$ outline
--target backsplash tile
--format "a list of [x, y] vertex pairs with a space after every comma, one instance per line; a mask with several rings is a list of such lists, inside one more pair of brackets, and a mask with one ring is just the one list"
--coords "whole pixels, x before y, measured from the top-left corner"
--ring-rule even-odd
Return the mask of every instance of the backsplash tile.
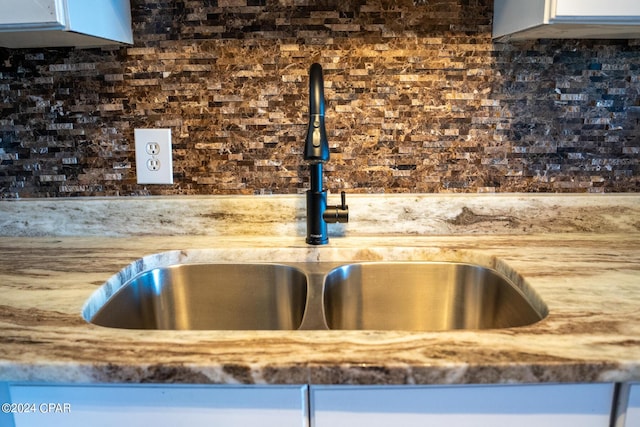
[[[331, 161], [326, 165], [326, 186], [331, 190], [365, 193], [444, 192], [640, 192], [640, 40], [545, 40], [505, 44], [491, 42], [492, 0], [366, 1], [257, 0], [181, 1], [132, 0], [135, 46], [98, 49], [0, 49], [0, 193], [4, 198], [65, 196], [300, 193], [309, 185], [301, 153], [308, 107], [307, 70], [314, 60], [324, 65]], [[136, 185], [133, 128], [168, 127], [173, 135], [174, 185]]]

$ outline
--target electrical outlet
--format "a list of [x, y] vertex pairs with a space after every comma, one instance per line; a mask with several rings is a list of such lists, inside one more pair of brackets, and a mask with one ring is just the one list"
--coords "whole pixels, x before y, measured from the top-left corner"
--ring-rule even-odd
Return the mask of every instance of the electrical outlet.
[[152, 158], [148, 160], [147, 161], [146, 165], [149, 171], [160, 171], [160, 161]]
[[171, 129], [134, 129], [136, 160], [136, 171], [138, 184], [173, 184], [172, 154], [171, 149]]
[[156, 142], [148, 142], [145, 147], [147, 154], [152, 155], [158, 155], [160, 151], [160, 144]]

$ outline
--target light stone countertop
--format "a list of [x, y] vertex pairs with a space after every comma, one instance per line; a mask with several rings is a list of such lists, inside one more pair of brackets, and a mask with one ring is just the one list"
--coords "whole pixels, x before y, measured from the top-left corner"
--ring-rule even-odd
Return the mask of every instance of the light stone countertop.
[[[304, 245], [304, 208], [300, 196], [263, 196], [180, 198], [61, 199], [0, 202], [0, 296], [0, 381], [111, 382], [383, 384], [422, 384], [640, 381], [640, 195], [510, 195], [360, 196], [350, 198], [351, 223], [331, 228], [330, 245], [319, 247]], [[81, 315], [85, 302], [105, 281], [117, 287], [123, 276], [113, 276], [126, 267], [128, 274], [178, 262], [235, 261], [282, 262], [357, 260], [434, 260], [474, 262], [516, 276], [537, 293], [549, 309], [549, 316], [534, 325], [500, 330], [434, 332], [370, 331], [161, 331], [118, 330], [87, 324]]]

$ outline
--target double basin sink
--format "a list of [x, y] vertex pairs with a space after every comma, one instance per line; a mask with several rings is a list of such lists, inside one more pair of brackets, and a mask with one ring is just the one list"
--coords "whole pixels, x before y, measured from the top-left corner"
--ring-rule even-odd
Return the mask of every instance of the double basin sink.
[[145, 271], [122, 284], [106, 301], [90, 301], [100, 293], [93, 294], [87, 305], [96, 307], [90, 315], [85, 307], [83, 316], [91, 323], [106, 327], [132, 329], [186, 330], [371, 330], [438, 331], [462, 329], [494, 329], [531, 325], [543, 319], [547, 313], [546, 306], [529, 286], [518, 285], [496, 270], [475, 264], [451, 262], [410, 262], [389, 262], [215, 263], [179, 264]]

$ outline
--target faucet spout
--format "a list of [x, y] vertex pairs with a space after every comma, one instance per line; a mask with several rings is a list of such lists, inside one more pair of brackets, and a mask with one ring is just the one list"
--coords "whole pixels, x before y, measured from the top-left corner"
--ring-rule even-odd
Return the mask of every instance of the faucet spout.
[[327, 206], [327, 192], [323, 187], [323, 163], [329, 160], [329, 149], [325, 126], [325, 115], [324, 84], [321, 64], [313, 63], [309, 72], [309, 120], [304, 149], [304, 160], [309, 162], [310, 178], [310, 188], [307, 192], [307, 236], [306, 240], [307, 244], [320, 245], [328, 243], [327, 223], [348, 222], [348, 208], [346, 204], [344, 191], [342, 195], [342, 202], [340, 206]]
[[325, 123], [325, 108], [324, 91], [323, 72], [320, 64], [315, 63], [311, 65], [309, 73], [309, 120], [304, 149], [304, 159], [312, 163], [325, 162], [329, 160], [329, 148], [326, 134]]

